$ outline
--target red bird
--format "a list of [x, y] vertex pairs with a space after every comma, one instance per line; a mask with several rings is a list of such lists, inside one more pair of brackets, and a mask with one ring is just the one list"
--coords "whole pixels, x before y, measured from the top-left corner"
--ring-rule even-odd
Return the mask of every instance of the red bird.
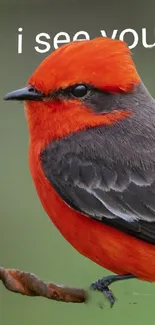
[[30, 139], [29, 158], [31, 174], [38, 194], [44, 208], [54, 224], [65, 238], [79, 252], [96, 263], [117, 274], [98, 280], [92, 284], [90, 288], [102, 292], [113, 306], [115, 298], [108, 286], [118, 280], [136, 278], [151, 282], [155, 282], [155, 102], [145, 87], [138, 74], [131, 58], [130, 51], [123, 41], [104, 38], [98, 38], [90, 41], [73, 42], [63, 46], [52, 53], [42, 62], [30, 78], [26, 87], [12, 92], [5, 96], [4, 100], [25, 100], [25, 110], [28, 123]]

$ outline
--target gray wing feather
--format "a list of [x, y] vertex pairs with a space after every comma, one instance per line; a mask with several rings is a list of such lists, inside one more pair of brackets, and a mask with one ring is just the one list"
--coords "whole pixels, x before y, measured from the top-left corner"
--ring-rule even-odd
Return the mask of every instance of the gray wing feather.
[[[41, 160], [43, 169], [46, 176], [49, 181], [66, 203], [76, 210], [87, 216], [114, 227], [146, 241], [155, 244], [155, 150], [152, 141], [149, 145], [139, 148], [138, 141], [135, 142], [134, 149], [127, 147], [125, 141], [121, 141], [121, 129], [117, 130], [113, 128], [111, 130], [103, 128], [92, 130], [87, 130], [80, 133], [69, 136], [68, 138], [56, 141], [45, 148], [41, 155]], [[111, 141], [113, 131], [113, 143]], [[129, 125], [126, 129], [130, 130]], [[150, 138], [150, 134], [146, 138]]]

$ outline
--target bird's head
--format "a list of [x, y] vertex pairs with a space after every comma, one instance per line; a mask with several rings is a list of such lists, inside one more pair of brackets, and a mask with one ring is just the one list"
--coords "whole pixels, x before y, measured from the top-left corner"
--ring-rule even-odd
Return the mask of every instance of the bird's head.
[[25, 108], [30, 134], [31, 141], [38, 141], [41, 147], [53, 139], [59, 138], [88, 127], [94, 127], [98, 125], [109, 125], [114, 123], [129, 116], [131, 114], [129, 105], [123, 104], [123, 95], [125, 99], [126, 94], [134, 92], [137, 86], [140, 82], [140, 79], [130, 55], [130, 51], [124, 42], [101, 37], [89, 41], [73, 42], [63, 46], [52, 53], [41, 63], [30, 78], [25, 88], [14, 91], [6, 95], [4, 99], [9, 100], [20, 100], [25, 101]]

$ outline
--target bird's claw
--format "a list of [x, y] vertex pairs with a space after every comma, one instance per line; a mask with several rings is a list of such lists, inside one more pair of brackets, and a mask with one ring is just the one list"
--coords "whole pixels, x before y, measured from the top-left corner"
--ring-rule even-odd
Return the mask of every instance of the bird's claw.
[[112, 308], [114, 304], [116, 300], [116, 299], [113, 294], [109, 287], [112, 283], [122, 280], [124, 280], [136, 278], [136, 276], [131, 274], [125, 274], [123, 275], [110, 275], [99, 280], [91, 284], [90, 288], [91, 290], [95, 290], [101, 292], [106, 298], [110, 303], [110, 305]]
[[109, 302], [110, 303], [110, 307], [112, 308], [116, 300], [116, 299], [113, 294], [111, 290], [109, 288], [106, 282], [106, 280], [104, 283], [104, 279], [100, 279], [102, 280], [99, 280], [95, 282], [90, 285], [90, 289], [92, 290], [101, 292]]

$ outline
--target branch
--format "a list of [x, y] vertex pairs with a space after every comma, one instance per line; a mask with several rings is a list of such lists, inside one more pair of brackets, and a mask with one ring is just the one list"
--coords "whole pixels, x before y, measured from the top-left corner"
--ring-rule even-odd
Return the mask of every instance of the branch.
[[3, 283], [6, 288], [10, 291], [24, 295], [31, 296], [39, 296], [54, 300], [66, 302], [81, 303], [86, 302], [88, 299], [88, 293], [83, 289], [65, 287], [65, 286], [53, 284], [54, 283], [46, 283], [41, 280], [35, 275], [31, 273], [21, 271], [13, 269], [6, 269], [2, 267], [0, 267], [0, 279]]

